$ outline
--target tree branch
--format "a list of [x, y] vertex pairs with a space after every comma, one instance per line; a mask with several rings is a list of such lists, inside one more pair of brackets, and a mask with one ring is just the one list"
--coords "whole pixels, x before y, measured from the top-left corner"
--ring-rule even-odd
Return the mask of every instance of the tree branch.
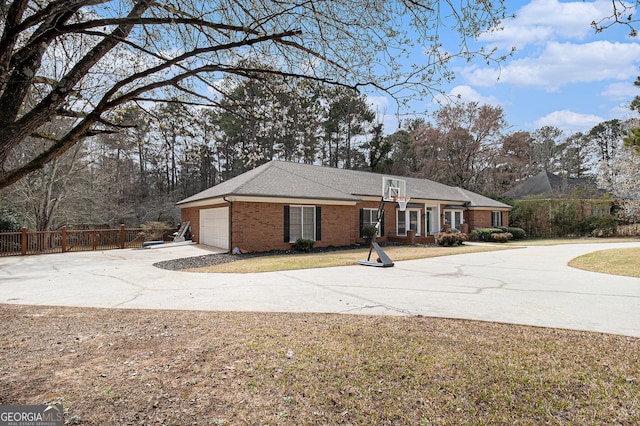
[[[133, 24], [120, 25], [112, 31], [112, 36], [104, 39], [94, 47], [62, 78], [58, 84], [47, 96], [28, 112], [17, 120], [0, 117], [0, 124], [5, 124], [5, 137], [0, 148], [0, 154], [6, 154], [12, 148], [22, 141], [25, 137], [43, 124], [57, 109], [66, 99], [69, 92], [86, 73], [102, 58], [130, 33], [134, 26]], [[136, 2], [128, 17], [140, 17], [154, 0], [141, 0]], [[11, 95], [11, 91], [4, 89], [3, 98]]]

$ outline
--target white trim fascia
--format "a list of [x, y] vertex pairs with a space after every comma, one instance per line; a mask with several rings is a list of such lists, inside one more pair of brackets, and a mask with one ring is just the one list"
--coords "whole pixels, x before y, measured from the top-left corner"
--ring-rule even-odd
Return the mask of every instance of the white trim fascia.
[[[416, 204], [422, 203], [427, 204], [432, 207], [440, 204], [455, 205], [459, 205], [464, 206], [465, 201], [456, 200], [432, 199], [414, 198], [410, 198], [409, 203], [418, 203]], [[364, 201], [373, 201], [380, 202], [381, 196], [375, 197], [377, 196], [356, 195]], [[386, 202], [391, 204], [393, 202]]]
[[215, 198], [211, 198], [207, 199], [188, 202], [180, 204], [176, 204], [178, 208], [185, 208], [198, 207], [214, 205], [223, 204], [228, 203], [221, 197], [217, 197]]
[[200, 207], [209, 205], [222, 204], [229, 202], [245, 202], [268, 203], [287, 204], [310, 205], [339, 205], [352, 206], [356, 205], [358, 201], [320, 199], [291, 198], [277, 197], [241, 196], [226, 196], [224, 197], [219, 197], [178, 204], [177, 207], [182, 208]]
[[484, 206], [486, 207], [480, 206], [477, 206], [473, 207], [469, 207], [468, 210], [472, 210], [477, 211], [475, 210], [488, 211], [488, 210], [495, 211], [509, 211], [513, 208], [511, 207], [498, 207]]

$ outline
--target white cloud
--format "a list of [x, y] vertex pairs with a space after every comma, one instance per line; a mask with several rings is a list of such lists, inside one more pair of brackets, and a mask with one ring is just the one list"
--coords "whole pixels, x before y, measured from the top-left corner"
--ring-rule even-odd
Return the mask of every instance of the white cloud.
[[367, 103], [372, 107], [373, 111], [379, 114], [382, 113], [386, 113], [390, 106], [390, 100], [385, 96], [367, 96]]
[[485, 34], [481, 37], [481, 41], [489, 42], [499, 47], [508, 48], [515, 46], [520, 49], [529, 44], [536, 44], [560, 37], [581, 40], [594, 32], [590, 25], [592, 21], [598, 21], [612, 13], [611, 0], [598, 0], [590, 2], [583, 1], [567, 2], [560, 2], [556, 0], [534, 0], [517, 11], [514, 19], [503, 20], [502, 26], [504, 30]]
[[540, 128], [544, 126], [554, 126], [566, 132], [571, 132], [580, 131], [584, 132], [589, 130], [596, 125], [606, 120], [596, 115], [590, 114], [582, 114], [567, 110], [561, 110], [552, 112], [543, 117], [542, 117], [535, 121], [534, 126], [536, 128]]
[[636, 120], [638, 117], [638, 113], [630, 109], [630, 102], [620, 104], [610, 109], [609, 114], [609, 118], [616, 118], [624, 121], [635, 118]]
[[399, 118], [397, 114], [393, 114], [396, 112], [389, 99], [385, 96], [367, 96], [367, 102], [376, 114], [376, 121], [383, 123], [383, 130], [386, 135], [394, 132], [399, 128]]
[[628, 100], [630, 103], [634, 96], [640, 93], [630, 80], [627, 82], [622, 82], [614, 83], [610, 84], [604, 88], [600, 94], [602, 96], [614, 100], [619, 101]]
[[629, 80], [634, 79], [638, 72], [637, 64], [640, 57], [640, 44], [603, 41], [591, 42], [593, 43], [579, 44], [551, 42], [538, 57], [527, 57], [511, 61], [499, 70], [494, 68], [481, 68], [474, 66], [463, 69], [461, 73], [469, 84], [481, 86], [493, 86], [496, 82], [499, 75], [499, 82], [523, 86], [532, 86], [541, 87], [553, 92], [563, 85], [572, 83], [601, 81], [610, 79], [619, 80]]

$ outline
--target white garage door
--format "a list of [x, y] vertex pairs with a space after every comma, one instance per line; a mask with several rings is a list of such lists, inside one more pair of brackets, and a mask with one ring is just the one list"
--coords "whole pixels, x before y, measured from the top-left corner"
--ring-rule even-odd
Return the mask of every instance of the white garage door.
[[212, 246], [229, 250], [229, 207], [220, 207], [222, 208], [204, 209], [200, 209], [199, 234], [201, 244]]

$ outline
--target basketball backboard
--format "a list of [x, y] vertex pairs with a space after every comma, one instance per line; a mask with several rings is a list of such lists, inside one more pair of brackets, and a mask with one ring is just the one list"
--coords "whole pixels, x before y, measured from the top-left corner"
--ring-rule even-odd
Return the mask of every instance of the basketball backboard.
[[406, 196], [406, 180], [391, 177], [383, 176], [382, 179], [382, 196], [384, 201], [389, 202], [396, 202], [397, 198]]

